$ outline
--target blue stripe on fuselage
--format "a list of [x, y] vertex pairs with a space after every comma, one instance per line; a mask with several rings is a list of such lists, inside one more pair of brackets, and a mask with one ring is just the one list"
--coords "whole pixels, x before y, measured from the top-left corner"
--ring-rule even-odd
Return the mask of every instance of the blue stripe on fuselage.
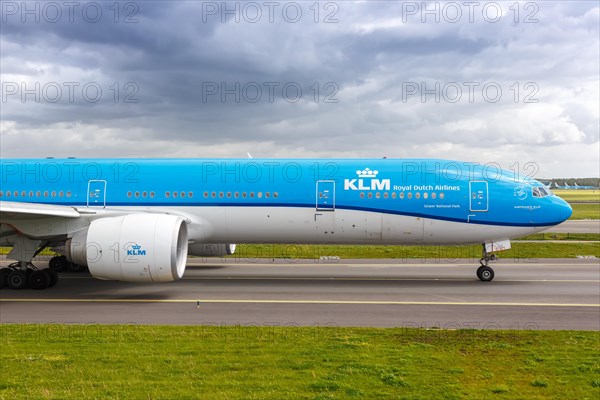
[[[556, 219], [547, 210], [549, 199], [534, 199], [531, 195], [531, 186], [538, 186], [537, 181], [515, 180], [512, 172], [460, 161], [421, 159], [396, 160], [392, 159], [306, 159], [302, 160], [292, 159], [2, 159], [0, 163], [2, 200], [85, 206], [88, 202], [88, 187], [96, 197], [90, 201], [92, 205], [104, 200], [104, 183], [91, 181], [105, 181], [106, 207], [135, 207], [258, 206], [315, 208], [323, 193], [317, 191], [316, 181], [335, 181], [335, 187], [322, 182], [336, 209], [357, 210], [461, 222], [507, 226], [547, 226], [556, 224]], [[472, 193], [471, 181], [488, 182], [477, 186], [482, 193]], [[264, 196], [258, 199], [259, 192]]]

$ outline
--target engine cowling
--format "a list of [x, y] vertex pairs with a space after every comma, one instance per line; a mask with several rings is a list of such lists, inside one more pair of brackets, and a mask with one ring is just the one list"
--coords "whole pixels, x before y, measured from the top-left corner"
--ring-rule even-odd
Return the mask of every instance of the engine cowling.
[[198, 243], [194, 244], [190, 244], [188, 250], [189, 255], [207, 257], [221, 257], [234, 254], [236, 248], [236, 244], [223, 244]]
[[163, 214], [132, 214], [123, 216], [103, 218], [92, 221], [88, 229], [76, 232], [66, 243], [66, 257], [75, 264], [86, 265], [94, 277], [101, 279], [134, 282], [165, 282], [179, 279], [183, 276], [186, 265], [188, 245], [187, 225], [182, 217]]

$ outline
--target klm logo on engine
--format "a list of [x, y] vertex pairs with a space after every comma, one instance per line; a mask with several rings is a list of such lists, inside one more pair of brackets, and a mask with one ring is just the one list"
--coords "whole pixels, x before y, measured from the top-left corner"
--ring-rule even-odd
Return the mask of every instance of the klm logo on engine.
[[146, 254], [146, 250], [142, 250], [140, 245], [136, 244], [135, 244], [131, 246], [132, 248], [127, 250], [127, 255], [130, 256], [145, 256]]
[[357, 170], [356, 173], [359, 178], [353, 179], [344, 179], [344, 190], [390, 190], [390, 179], [377, 179], [377, 176], [380, 172], [376, 170], [370, 170], [368, 167], [363, 170]]

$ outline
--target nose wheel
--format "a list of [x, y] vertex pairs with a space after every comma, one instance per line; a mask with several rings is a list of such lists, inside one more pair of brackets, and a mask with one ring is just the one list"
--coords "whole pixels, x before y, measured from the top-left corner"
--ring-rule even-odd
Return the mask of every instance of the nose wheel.
[[480, 266], [477, 270], [477, 276], [481, 281], [488, 282], [493, 280], [494, 276], [494, 271], [491, 267], [487, 266]]
[[495, 275], [493, 269], [488, 265], [490, 261], [496, 261], [499, 259], [496, 254], [491, 253], [487, 253], [485, 244], [483, 244], [483, 253], [482, 257], [480, 261], [481, 266], [477, 270], [476, 274], [478, 278], [482, 281], [487, 282], [492, 281]]

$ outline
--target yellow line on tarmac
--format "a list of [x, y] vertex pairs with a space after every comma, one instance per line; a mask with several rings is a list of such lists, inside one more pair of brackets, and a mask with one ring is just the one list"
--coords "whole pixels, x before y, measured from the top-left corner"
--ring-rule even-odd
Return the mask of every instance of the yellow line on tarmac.
[[[231, 276], [184, 276], [183, 280], [256, 280], [297, 281], [372, 281], [376, 282], [393, 281], [439, 281], [464, 282], [479, 281], [475, 279], [455, 278], [415, 278], [359, 277], [277, 277], [267, 276], [263, 277]], [[600, 283], [600, 280], [556, 280], [550, 279], [528, 280], [505, 280], [497, 279], [496, 282], [510, 283], [519, 282], [528, 282], [533, 283], [537, 282], [546, 283]], [[59, 279], [82, 279], [97, 280], [91, 276], [63, 276]]]
[[433, 305], [438, 306], [442, 305], [481, 306], [498, 306], [521, 307], [600, 307], [600, 304], [586, 304], [576, 303], [572, 304], [564, 303], [516, 303], [472, 302], [429, 302], [407, 301], [371, 301], [349, 300], [275, 300], [233, 299], [128, 299], [69, 299], [65, 298], [47, 299], [39, 299], [17, 298], [11, 299], [3, 298], [0, 302], [39, 302], [62, 303], [175, 303], [226, 304], [230, 303], [237, 304], [305, 304], [328, 305]]

